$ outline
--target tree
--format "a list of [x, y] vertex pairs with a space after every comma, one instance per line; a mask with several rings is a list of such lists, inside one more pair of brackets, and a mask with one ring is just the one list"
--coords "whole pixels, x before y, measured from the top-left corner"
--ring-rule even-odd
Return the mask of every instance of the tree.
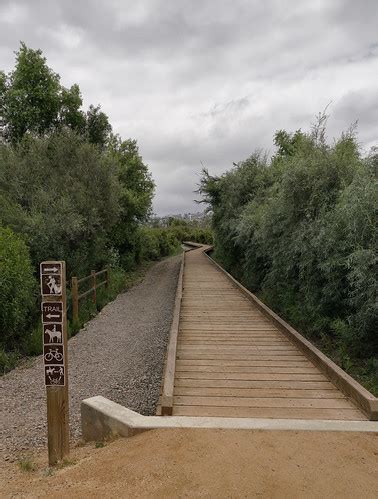
[[57, 122], [60, 106], [60, 89], [59, 76], [48, 67], [41, 51], [28, 49], [22, 41], [20, 49], [16, 54], [16, 68], [7, 76], [2, 75], [1, 96], [1, 122], [3, 128], [2, 132], [5, 139], [15, 142], [19, 141], [26, 132], [34, 132], [40, 134], [49, 130]]
[[86, 119], [85, 132], [87, 140], [92, 144], [96, 144], [102, 147], [106, 145], [109, 139], [112, 128], [109, 122], [107, 115], [101, 111], [101, 105], [96, 106], [90, 105], [90, 106], [86, 114]]
[[111, 229], [111, 239], [121, 255], [121, 260], [126, 268], [134, 265], [138, 257], [140, 241], [137, 236], [137, 230], [138, 224], [147, 221], [148, 217], [151, 213], [151, 204], [155, 186], [147, 166], [140, 155], [137, 143], [135, 140], [128, 139], [123, 141], [119, 136], [113, 135], [110, 140], [108, 151], [109, 156], [118, 164], [117, 174], [121, 189], [120, 196], [120, 204], [121, 208], [118, 223]]
[[3, 140], [14, 144], [19, 143], [26, 134], [37, 135], [41, 136], [68, 127], [84, 137], [90, 142], [103, 147], [108, 139], [111, 131], [111, 127], [107, 115], [100, 110], [100, 106], [95, 107], [91, 105], [86, 114], [81, 110], [82, 100], [79, 86], [75, 84], [68, 89], [61, 85], [59, 75], [48, 66], [41, 50], [34, 50], [27, 47], [22, 41], [20, 48], [16, 55], [16, 68], [7, 75], [1, 70], [0, 75], [0, 136]]
[[101, 267], [107, 260], [109, 246], [107, 235], [118, 219], [120, 208], [119, 201], [120, 191], [117, 175], [117, 164], [104, 154], [94, 144], [85, 143], [77, 134], [67, 129], [46, 137], [27, 137], [16, 147], [0, 146], [0, 209], [0, 225], [11, 227], [15, 232], [23, 235], [29, 246], [33, 264], [36, 269], [40, 261], [52, 259], [66, 260], [70, 274], [84, 275], [93, 268]]

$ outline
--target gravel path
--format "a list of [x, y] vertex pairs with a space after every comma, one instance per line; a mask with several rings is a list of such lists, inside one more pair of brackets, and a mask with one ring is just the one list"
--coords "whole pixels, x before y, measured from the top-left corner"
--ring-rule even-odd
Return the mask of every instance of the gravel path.
[[[69, 377], [71, 438], [76, 439], [80, 436], [80, 403], [83, 399], [97, 395], [101, 395], [138, 412], [148, 415], [155, 414], [160, 388], [164, 358], [172, 316], [175, 293], [181, 258], [177, 256], [159, 262], [150, 269], [142, 282], [125, 293], [118, 296], [115, 301], [109, 304], [73, 338], [69, 342]], [[18, 368], [0, 378], [0, 456], [11, 461], [27, 450], [37, 446], [46, 445], [46, 399], [43, 379], [42, 356], [34, 359], [30, 367]]]

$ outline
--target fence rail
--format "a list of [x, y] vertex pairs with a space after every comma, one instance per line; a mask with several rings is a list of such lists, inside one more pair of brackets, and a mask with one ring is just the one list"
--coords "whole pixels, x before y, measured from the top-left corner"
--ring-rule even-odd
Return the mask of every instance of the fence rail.
[[[105, 290], [109, 288], [110, 278], [110, 273], [108, 267], [98, 272], [92, 270], [90, 275], [84, 277], [79, 279], [76, 277], [72, 277], [71, 285], [72, 297], [72, 312], [73, 322], [78, 321], [79, 317], [79, 301], [92, 293], [92, 301], [96, 306], [97, 300], [97, 289], [102, 286], [105, 286]], [[79, 285], [91, 280], [91, 287], [87, 290], [79, 294]], [[99, 281], [98, 283], [97, 277], [101, 276], [105, 274], [105, 280]]]

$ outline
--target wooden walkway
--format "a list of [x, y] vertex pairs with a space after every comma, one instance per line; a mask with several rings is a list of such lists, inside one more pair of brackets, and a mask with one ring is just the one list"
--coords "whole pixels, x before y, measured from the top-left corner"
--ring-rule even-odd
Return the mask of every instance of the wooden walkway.
[[186, 252], [183, 286], [174, 374], [173, 416], [209, 416], [266, 418], [366, 420], [366, 416], [330, 382], [306, 356], [234, 285], [232, 281], [207, 258], [202, 248]]

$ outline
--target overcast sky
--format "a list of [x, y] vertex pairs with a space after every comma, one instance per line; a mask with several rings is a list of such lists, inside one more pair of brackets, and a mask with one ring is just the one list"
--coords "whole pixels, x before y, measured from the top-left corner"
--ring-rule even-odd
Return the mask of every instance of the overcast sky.
[[8, 71], [14, 67], [14, 52], [22, 39], [30, 48], [41, 48], [50, 66], [60, 74], [64, 85], [79, 84], [86, 105], [100, 103], [109, 117], [115, 131], [125, 138], [135, 138], [156, 182], [155, 212], [159, 214], [178, 213], [199, 210], [193, 201], [202, 163], [212, 173], [221, 173], [238, 161], [247, 158], [257, 147], [273, 151], [272, 136], [278, 128], [308, 130], [316, 114], [329, 104], [328, 136], [331, 140], [358, 119], [359, 140], [365, 151], [378, 142], [378, 0], [133, 0], [0, 0], [0, 69]]

